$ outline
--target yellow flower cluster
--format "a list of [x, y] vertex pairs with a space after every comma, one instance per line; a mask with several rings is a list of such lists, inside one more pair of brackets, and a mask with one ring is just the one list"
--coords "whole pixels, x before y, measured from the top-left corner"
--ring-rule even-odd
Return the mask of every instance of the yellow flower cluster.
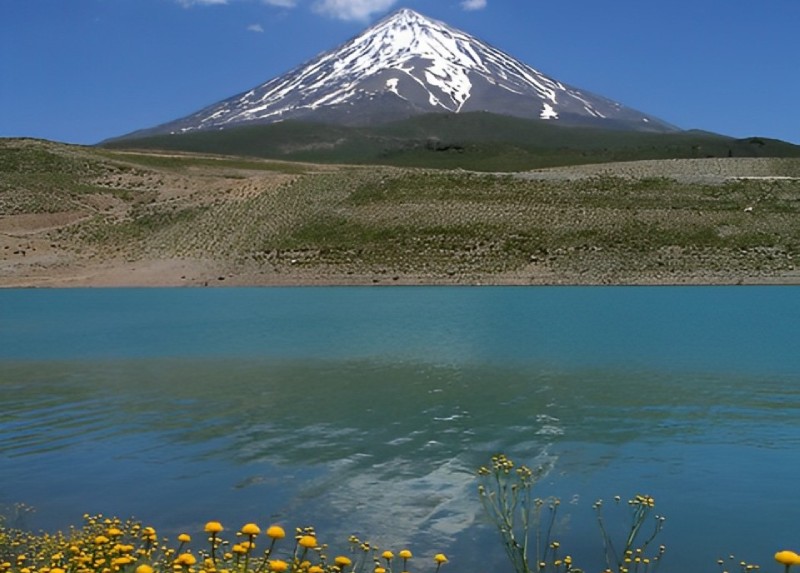
[[[742, 560], [738, 560], [732, 553], [727, 560], [720, 558], [717, 562], [720, 568], [721, 573], [729, 573], [730, 569], [738, 566], [739, 573], [758, 573], [760, 569], [759, 565], [746, 562]], [[787, 573], [792, 563], [785, 563], [785, 560], [791, 560], [791, 555], [795, 552], [787, 551], [782, 551], [775, 554], [776, 561], [785, 564]], [[798, 561], [795, 561], [794, 564], [800, 564], [800, 557], [794, 554]]]
[[494, 471], [501, 472], [507, 474], [512, 470], [514, 466], [514, 462], [505, 455], [503, 454], [499, 454], [492, 456], [491, 461]]
[[648, 495], [637, 495], [627, 503], [631, 505], [637, 506], [642, 506], [652, 508], [655, 506], [655, 502], [654, 498]]
[[[159, 538], [154, 528], [134, 521], [85, 515], [83, 527], [72, 528], [65, 534], [30, 533], [7, 528], [0, 520], [0, 573], [392, 573], [392, 551], [379, 552], [378, 547], [351, 536], [349, 553], [328, 558], [328, 545], [319, 544], [314, 527], [297, 528], [291, 542], [284, 541], [288, 533], [279, 525], [272, 525], [263, 531], [256, 523], [248, 523], [239, 528], [235, 541], [222, 538], [224, 528], [219, 521], [209, 521], [203, 528], [207, 540], [192, 548], [192, 536], [188, 533], [180, 533], [172, 544], [167, 538]], [[407, 562], [412, 556], [411, 551], [404, 549], [397, 553], [403, 561], [403, 573], [407, 573]], [[435, 555], [432, 560], [437, 571], [448, 559], [441, 553]], [[257, 552], [258, 537], [267, 537], [267, 549]]]

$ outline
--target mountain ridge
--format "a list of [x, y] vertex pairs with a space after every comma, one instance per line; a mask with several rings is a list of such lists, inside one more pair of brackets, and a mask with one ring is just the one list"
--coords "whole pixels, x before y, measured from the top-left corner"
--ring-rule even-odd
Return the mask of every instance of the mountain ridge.
[[550, 166], [637, 160], [715, 157], [800, 157], [800, 146], [758, 137], [739, 139], [716, 134], [687, 131], [660, 133], [584, 127], [477, 112], [448, 115], [433, 113], [373, 126], [349, 126], [291, 120], [269, 124], [244, 125], [222, 130], [201, 130], [178, 134], [166, 134], [105, 142], [102, 147], [128, 149], [157, 149], [328, 163], [397, 165], [440, 168], [460, 168], [482, 171], [519, 171]]

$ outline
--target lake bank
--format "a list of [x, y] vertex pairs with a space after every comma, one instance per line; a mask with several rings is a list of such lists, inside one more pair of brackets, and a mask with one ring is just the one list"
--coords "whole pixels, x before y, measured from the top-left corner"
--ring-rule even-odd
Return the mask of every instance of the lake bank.
[[241, 158], [123, 152], [14, 140], [0, 143], [0, 286], [119, 286], [452, 284], [536, 285], [647, 284], [800, 284], [800, 159], [740, 158], [646, 161], [536, 170], [522, 173], [485, 173], [393, 167], [296, 164]]
[[621, 270], [602, 273], [589, 270], [559, 273], [545, 267], [533, 264], [520, 269], [494, 273], [456, 272], [398, 272], [383, 268], [351, 270], [343, 270], [327, 266], [292, 264], [276, 266], [235, 265], [212, 260], [194, 259], [154, 259], [133, 261], [95, 257], [67, 263], [46, 249], [28, 253], [11, 267], [0, 267], [0, 288], [153, 287], [308, 286], [426, 286], [486, 285], [491, 286], [568, 286], [617, 285], [621, 286], [688, 285], [800, 285], [800, 270], [789, 270], [779, 273], [749, 273], [718, 269], [713, 271], [699, 270], [681, 272], [639, 273]]

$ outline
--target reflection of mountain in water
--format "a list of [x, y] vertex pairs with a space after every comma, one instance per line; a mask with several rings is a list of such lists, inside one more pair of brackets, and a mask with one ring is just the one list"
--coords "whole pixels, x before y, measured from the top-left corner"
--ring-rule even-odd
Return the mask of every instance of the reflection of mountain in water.
[[[3, 478], [16, 499], [42, 507], [40, 518], [48, 521], [48, 510], [73, 524], [84, 511], [143, 516], [168, 528], [196, 530], [210, 517], [234, 524], [248, 520], [281, 522], [291, 526], [313, 523], [326, 537], [354, 532], [386, 545], [410, 544], [422, 551], [447, 547], [468, 554], [477, 550], [476, 541], [495, 534], [482, 523], [473, 470], [501, 450], [528, 464], [558, 460], [540, 495], [555, 491], [567, 499], [577, 492], [590, 504], [598, 484], [613, 488], [600, 494], [624, 493], [682, 472], [681, 452], [690, 447], [759, 447], [772, 442], [777, 428], [797, 428], [797, 421], [776, 396], [798, 395], [791, 378], [758, 379], [715, 375], [696, 376], [602, 370], [559, 371], [535, 365], [501, 368], [484, 365], [438, 366], [424, 364], [332, 361], [134, 360], [130, 361], [12, 365], [0, 390], [8, 422], [0, 428], [0, 455], [4, 457]], [[52, 464], [71, 468], [66, 474], [41, 471]], [[53, 508], [53, 487], [64, 493]]]
[[[145, 361], [54, 364], [35, 368], [20, 366], [12, 375], [19, 383], [14, 423], [7, 430], [29, 438], [3, 440], [0, 453], [28, 460], [55, 451], [66, 457], [85, 455], [83, 444], [91, 443], [101, 451], [113, 451], [114, 463], [101, 468], [108, 480], [132, 489], [130, 498], [139, 498], [136, 514], [159, 512], [177, 500], [172, 492], [166, 499], [136, 479], [125, 481], [140, 468], [158, 466], [163, 478], [195, 493], [191, 497], [208, 500], [191, 518], [201, 522], [217, 504], [251, 507], [284, 520], [306, 519], [319, 526], [338, 524], [387, 539], [410, 542], [415, 535], [434, 532], [441, 543], [474, 526], [480, 507], [474, 494], [474, 469], [499, 448], [511, 448], [531, 461], [550, 440], [539, 432], [558, 418], [537, 419], [537, 412], [553, 411], [546, 380], [532, 381], [529, 373], [477, 367], [461, 368], [411, 364], [382, 364], [371, 362]], [[83, 462], [74, 467], [75, 488], [80, 489], [80, 473]], [[118, 501], [110, 495], [103, 512], [113, 511]], [[254, 519], [242, 511], [240, 519]]]

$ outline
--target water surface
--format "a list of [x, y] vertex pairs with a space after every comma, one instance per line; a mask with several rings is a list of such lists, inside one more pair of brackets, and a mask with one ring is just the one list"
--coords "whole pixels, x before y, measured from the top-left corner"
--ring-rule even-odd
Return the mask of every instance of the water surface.
[[425, 288], [376, 288], [11, 290], [0, 293], [0, 505], [21, 501], [37, 507], [27, 525], [53, 529], [79, 522], [84, 511], [138, 517], [168, 530], [198, 532], [206, 520], [217, 519], [233, 528], [246, 521], [313, 524], [333, 543], [354, 532], [385, 546], [411, 543], [420, 555], [446, 550], [457, 569], [468, 571], [476, 559], [505, 568], [496, 533], [483, 521], [472, 471], [499, 450], [524, 463], [552, 462], [554, 468], [538, 486], [539, 495], [559, 495], [564, 501], [558, 535], [581, 567], [602, 570], [600, 541], [591, 508], [595, 499], [649, 493], [667, 518], [662, 540], [667, 544], [669, 568], [709, 569], [722, 554], [767, 564], [776, 549], [794, 546], [800, 531], [790, 500], [795, 496], [800, 440], [800, 359], [796, 334], [800, 316], [800, 289], [767, 287], [671, 288]]

